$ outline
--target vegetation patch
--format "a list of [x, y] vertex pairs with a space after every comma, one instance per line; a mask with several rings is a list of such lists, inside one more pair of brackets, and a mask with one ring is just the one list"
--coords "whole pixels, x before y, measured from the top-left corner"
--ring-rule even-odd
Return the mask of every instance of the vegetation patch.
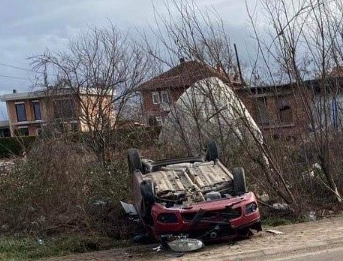
[[23, 137], [12, 137], [0, 138], [0, 158], [4, 158], [14, 156], [20, 156], [26, 151], [30, 148], [36, 139], [36, 137], [32, 136]]
[[30, 260], [55, 256], [60, 256], [75, 253], [81, 253], [99, 250], [104, 250], [120, 246], [127, 246], [132, 243], [127, 240], [114, 240], [109, 237], [102, 237], [94, 235], [85, 235], [76, 234], [72, 235], [67, 235], [55, 237], [0, 237], [0, 260], [10, 261]]

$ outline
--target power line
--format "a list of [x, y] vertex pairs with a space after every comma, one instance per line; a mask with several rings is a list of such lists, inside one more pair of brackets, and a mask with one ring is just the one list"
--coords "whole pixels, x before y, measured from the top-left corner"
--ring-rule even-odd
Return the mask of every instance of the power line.
[[[24, 71], [27, 71], [32, 73], [36, 71], [34, 71], [29, 69], [16, 66], [10, 64], [2, 63], [0, 61], [0, 66], [3, 66], [12, 68]], [[11, 78], [15, 79], [19, 79], [30, 80], [27, 78], [25, 78], [13, 76], [4, 75], [0, 75], [0, 77]], [[47, 75], [57, 76], [55, 75], [57, 74], [53, 74], [49, 73]]]
[[[0, 63], [1, 66], [11, 67], [12, 68], [20, 70], [27, 71], [33, 73], [37, 73], [33, 70], [32, 70], [16, 66], [8, 64], [2, 63]], [[57, 74], [47, 73], [47, 75], [53, 76], [57, 76]], [[1, 77], [6, 77], [13, 78], [13, 76], [3, 76]]]
[[3, 63], [0, 63], [0, 65], [13, 68], [15, 69], [31, 72], [33, 72], [33, 70], [28, 69], [12, 65]]
[[13, 76], [3, 75], [0, 74], [0, 77], [11, 78], [15, 79], [30, 80], [29, 78], [17, 77]]

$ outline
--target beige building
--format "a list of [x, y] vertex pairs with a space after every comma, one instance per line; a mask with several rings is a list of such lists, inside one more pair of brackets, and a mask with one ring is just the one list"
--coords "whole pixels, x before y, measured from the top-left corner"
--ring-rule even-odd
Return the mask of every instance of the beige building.
[[24, 92], [20, 93], [15, 90], [11, 94], [7, 94], [0, 96], [0, 100], [6, 103], [8, 116], [8, 120], [11, 136], [33, 136], [37, 135], [42, 131], [46, 129], [53, 130], [59, 132], [75, 132], [79, 131], [86, 132], [92, 129], [99, 129], [114, 125], [115, 115], [112, 103], [112, 94], [100, 95], [87, 91], [81, 91], [77, 94], [69, 88], [47, 88], [49, 89], [29, 92]]

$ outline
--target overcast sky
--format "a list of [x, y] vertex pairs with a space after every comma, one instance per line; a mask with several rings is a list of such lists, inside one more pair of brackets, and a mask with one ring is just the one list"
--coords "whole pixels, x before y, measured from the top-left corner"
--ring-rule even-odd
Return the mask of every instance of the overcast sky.
[[[134, 33], [137, 28], [141, 30], [148, 29], [148, 25], [154, 22], [152, 0], [57, 0], [0, 0], [2, 10], [0, 20], [0, 94], [11, 93], [14, 88], [21, 92], [32, 90], [34, 75], [31, 69], [28, 57], [43, 53], [48, 48], [52, 50], [63, 50], [66, 46], [69, 38], [73, 37], [90, 26], [105, 26], [109, 20], [120, 29], [129, 30]], [[252, 41], [249, 37], [249, 23], [245, 8], [245, 0], [194, 0], [201, 9], [215, 8], [224, 21], [233, 42], [237, 43], [241, 51], [251, 48]], [[7, 118], [7, 114], [4, 104], [0, 102], [0, 120]], [[158, 10], [163, 10], [163, 0], [154, 0], [154, 4]], [[256, 0], [247, 0], [252, 4]]]

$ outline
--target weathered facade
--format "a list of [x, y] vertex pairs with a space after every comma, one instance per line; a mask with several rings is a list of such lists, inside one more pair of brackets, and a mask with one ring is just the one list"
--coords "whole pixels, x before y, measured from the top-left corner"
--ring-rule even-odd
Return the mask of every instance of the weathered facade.
[[[111, 104], [112, 100], [111, 96], [98, 97], [90, 93], [81, 93], [77, 94], [69, 88], [47, 88], [49, 89], [36, 91], [19, 93], [15, 90], [10, 94], [1, 95], [0, 100], [6, 103], [9, 120], [9, 125], [11, 136], [33, 136], [37, 135], [43, 130], [49, 128], [59, 132], [89, 131], [90, 126], [97, 128], [96, 122], [95, 118], [99, 108], [104, 107], [105, 104], [109, 105], [104, 113], [108, 114], [108, 118], [109, 124], [113, 125], [114, 118], [114, 110]], [[85, 119], [92, 122], [89, 124]]]
[[[242, 84], [238, 77], [228, 77], [216, 69], [210, 67], [199, 62], [192, 61], [186, 62], [182, 61], [179, 65], [139, 86], [138, 90], [141, 92], [143, 100], [143, 111], [146, 121], [149, 125], [162, 125], [172, 106], [189, 87], [196, 82], [209, 77], [217, 77], [225, 83], [229, 85], [243, 103], [250, 113], [266, 138], [293, 140], [297, 139], [303, 135], [308, 135], [316, 128], [320, 127], [323, 123], [324, 118], [327, 117], [327, 123], [331, 129], [343, 129], [343, 94], [342, 90], [343, 82], [343, 70], [341, 67], [333, 69], [326, 79], [316, 79], [303, 81], [302, 83], [293, 83], [277, 85], [259, 86], [250, 87]], [[322, 115], [325, 111], [325, 117]]]
[[343, 129], [343, 94], [342, 90], [343, 82], [343, 78], [339, 76], [330, 75], [325, 79], [316, 79], [304, 81], [301, 83], [294, 83], [272, 86], [263, 86], [250, 88], [250, 92], [255, 102], [249, 109], [263, 132], [264, 136], [268, 136], [274, 138], [283, 138], [296, 140], [302, 136], [310, 134], [317, 130], [325, 128], [325, 131], [335, 131]]
[[179, 65], [139, 86], [138, 90], [141, 92], [143, 101], [143, 111], [146, 121], [149, 125], [162, 125], [164, 120], [170, 111], [170, 107], [191, 85], [200, 80], [210, 77], [218, 77], [225, 83], [229, 85], [246, 107], [266, 137], [293, 139], [302, 134], [309, 132], [308, 112], [306, 110], [306, 102], [305, 104], [303, 98], [313, 99], [314, 91], [310, 88], [303, 88], [300, 96], [299, 89], [293, 84], [289, 84], [274, 86], [267, 86], [249, 87], [241, 83], [237, 77], [227, 77], [219, 71], [195, 61], [183, 62]]
[[[275, 139], [281, 138], [292, 139], [299, 137], [299, 135], [309, 132], [309, 128], [308, 117], [306, 111], [306, 105], [303, 100], [303, 95], [300, 95], [299, 90], [293, 85], [280, 85], [278, 86], [266, 86], [250, 88], [250, 94], [253, 99], [253, 104], [248, 106], [251, 113], [265, 136], [271, 137]], [[305, 95], [308, 99], [312, 99], [312, 92], [305, 90]]]
[[210, 77], [217, 77], [234, 88], [234, 89], [241, 85], [239, 81], [233, 77], [228, 77], [226, 76], [218, 70], [196, 61], [184, 61], [182, 58], [179, 65], [138, 86], [137, 90], [141, 92], [143, 103], [143, 111], [145, 122], [149, 125], [162, 125], [164, 120], [170, 111], [170, 107], [191, 85], [200, 80]]

